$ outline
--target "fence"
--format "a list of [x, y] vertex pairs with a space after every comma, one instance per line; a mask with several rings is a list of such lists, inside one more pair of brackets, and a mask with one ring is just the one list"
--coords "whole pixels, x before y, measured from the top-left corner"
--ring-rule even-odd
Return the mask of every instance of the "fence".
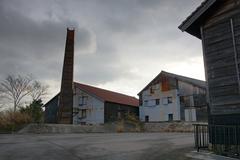
[[201, 149], [206, 148], [210, 149], [216, 153], [219, 154], [234, 157], [239, 158], [240, 152], [240, 126], [220, 125], [212, 125], [194, 124], [194, 129], [195, 147], [198, 151]]
[[209, 130], [208, 125], [198, 124], [194, 124], [194, 136], [195, 144], [195, 148], [197, 148], [197, 152], [198, 151], [203, 148], [208, 148], [209, 144]]

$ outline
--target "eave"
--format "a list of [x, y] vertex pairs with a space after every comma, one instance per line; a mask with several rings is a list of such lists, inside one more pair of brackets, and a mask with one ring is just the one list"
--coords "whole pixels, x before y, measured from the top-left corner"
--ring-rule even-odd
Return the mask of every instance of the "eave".
[[185, 31], [190, 34], [200, 39], [201, 39], [200, 28], [201, 22], [202, 24], [205, 17], [209, 12], [211, 7], [213, 7], [214, 4], [216, 4], [217, 0], [205, 0], [191, 15], [186, 18], [178, 28], [183, 32]]

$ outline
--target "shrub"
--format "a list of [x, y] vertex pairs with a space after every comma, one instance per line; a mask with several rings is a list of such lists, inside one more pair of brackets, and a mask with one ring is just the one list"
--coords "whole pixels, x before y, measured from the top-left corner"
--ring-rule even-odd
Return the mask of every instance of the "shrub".
[[33, 100], [33, 102], [29, 105], [25, 107], [21, 107], [20, 110], [21, 113], [30, 115], [32, 119], [32, 122], [37, 123], [39, 123], [43, 121], [43, 110], [42, 108], [43, 104], [41, 99], [37, 100]]
[[131, 131], [138, 132], [144, 131], [144, 125], [135, 114], [129, 113], [126, 115], [126, 119], [127, 123], [128, 123], [134, 126], [134, 129]]
[[117, 121], [116, 126], [116, 131], [119, 132], [126, 132], [124, 131], [133, 132], [139, 132], [144, 131], [144, 127], [142, 122], [140, 122], [138, 118], [135, 114], [131, 113], [126, 113], [124, 117], [124, 118], [121, 119]]
[[124, 120], [121, 120], [117, 122], [116, 126], [116, 130], [119, 134], [120, 133], [124, 132], [125, 129], [124, 124]]
[[30, 123], [31, 121], [31, 116], [25, 113], [22, 113], [18, 111], [14, 112], [13, 110], [7, 110], [9, 111], [0, 112], [0, 132], [11, 132], [16, 131], [20, 129], [26, 124]]

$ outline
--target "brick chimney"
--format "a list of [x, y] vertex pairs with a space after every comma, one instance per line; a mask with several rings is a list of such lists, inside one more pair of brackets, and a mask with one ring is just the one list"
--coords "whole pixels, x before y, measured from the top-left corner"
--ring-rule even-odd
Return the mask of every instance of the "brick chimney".
[[62, 73], [61, 89], [60, 94], [59, 104], [58, 119], [58, 123], [63, 124], [72, 124], [73, 104], [73, 76], [74, 68], [73, 70], [74, 62], [74, 29], [71, 29], [67, 28], [67, 33], [65, 50], [64, 61]]

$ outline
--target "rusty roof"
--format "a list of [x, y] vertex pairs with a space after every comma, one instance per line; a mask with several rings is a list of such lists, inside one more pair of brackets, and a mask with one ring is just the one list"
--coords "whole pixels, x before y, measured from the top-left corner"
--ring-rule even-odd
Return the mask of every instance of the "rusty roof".
[[132, 106], [138, 107], [139, 106], [139, 102], [137, 98], [123, 94], [116, 92], [110, 91], [105, 89], [99, 88], [92, 86], [80, 83], [74, 82], [74, 86], [88, 93], [89, 94], [101, 99], [102, 100], [107, 102], [111, 102], [121, 104]]

